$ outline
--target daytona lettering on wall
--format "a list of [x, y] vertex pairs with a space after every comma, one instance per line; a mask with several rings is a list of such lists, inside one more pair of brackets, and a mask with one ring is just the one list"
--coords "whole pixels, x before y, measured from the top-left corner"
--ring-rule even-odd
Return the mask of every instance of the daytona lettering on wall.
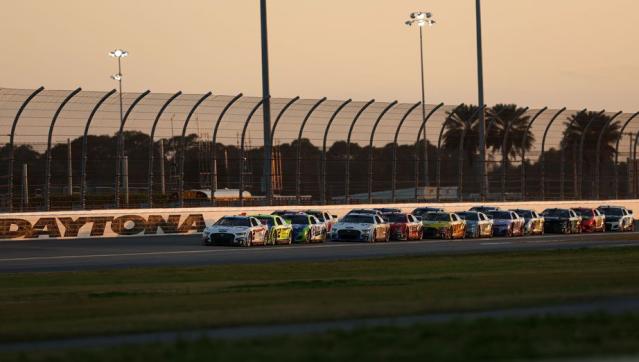
[[177, 214], [171, 214], [166, 218], [161, 215], [149, 215], [148, 217], [130, 214], [119, 216], [80, 216], [76, 218], [68, 217], [42, 217], [34, 220], [36, 221], [19, 218], [12, 218], [0, 219], [0, 239], [37, 238], [42, 237], [59, 238], [122, 236], [168, 234], [182, 234], [202, 232], [206, 226], [204, 214], [189, 214], [182, 220], [183, 215]]

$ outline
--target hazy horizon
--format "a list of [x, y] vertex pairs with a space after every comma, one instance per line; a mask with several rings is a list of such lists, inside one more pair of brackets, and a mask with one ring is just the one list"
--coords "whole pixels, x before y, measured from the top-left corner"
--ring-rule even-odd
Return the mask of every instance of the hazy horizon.
[[[261, 95], [259, 25], [259, 2], [204, 1], [180, 2], [140, 0], [132, 3], [121, 0], [99, 3], [74, 0], [54, 2], [27, 0], [5, 4], [0, 29], [10, 56], [2, 57], [3, 81], [0, 87], [66, 89], [107, 90], [115, 86], [108, 76], [116, 71], [114, 60], [106, 54], [118, 46], [131, 52], [124, 65], [125, 92], [133, 92], [150, 89], [154, 92], [168, 92], [235, 94], [239, 92], [253, 96]], [[419, 81], [418, 29], [406, 27], [403, 22], [412, 10], [432, 11], [439, 24], [425, 31], [427, 103], [476, 103], [476, 83], [474, 1], [387, 1], [381, 0], [340, 2], [335, 0], [315, 1], [271, 0], [269, 4], [269, 32], [271, 72], [271, 92], [273, 96], [365, 100], [413, 102], [420, 99]], [[512, 103], [538, 108], [542, 106], [634, 111], [637, 107], [634, 81], [639, 78], [639, 51], [635, 44], [634, 16], [639, 10], [639, 3], [631, 0], [614, 0], [605, 5], [593, 0], [526, 0], [514, 1], [483, 0], [485, 83], [487, 104]]]

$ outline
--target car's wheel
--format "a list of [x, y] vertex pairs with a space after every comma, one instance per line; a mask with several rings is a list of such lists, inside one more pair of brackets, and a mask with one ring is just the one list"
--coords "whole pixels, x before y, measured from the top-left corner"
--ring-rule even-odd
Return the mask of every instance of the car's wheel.
[[293, 240], [293, 232], [291, 232], [293, 231], [289, 232], [289, 235], [287, 240], [287, 244], [290, 245], [292, 244]]
[[253, 245], [253, 233], [249, 233], [247, 240], [246, 238], [245, 246], [250, 247]]
[[473, 236], [473, 238], [481, 238], [481, 228], [479, 227], [477, 227]]
[[323, 230], [321, 235], [321, 239], [318, 241], [321, 243], [325, 242], [327, 238], [327, 231], [325, 230]]
[[506, 233], [507, 238], [508, 237], [512, 237], [513, 235], [513, 228], [511, 227], [509, 227]]
[[370, 240], [368, 241], [373, 243], [377, 241], [377, 233], [378, 232], [374, 231]]
[[305, 233], [305, 241], [306, 243], [310, 243], [311, 241], [311, 234], [310, 230]]
[[[389, 242], [390, 240], [390, 233], [388, 230], [386, 233], [385, 241], [384, 239], [385, 242]], [[407, 238], [408, 240], [408, 237]]]

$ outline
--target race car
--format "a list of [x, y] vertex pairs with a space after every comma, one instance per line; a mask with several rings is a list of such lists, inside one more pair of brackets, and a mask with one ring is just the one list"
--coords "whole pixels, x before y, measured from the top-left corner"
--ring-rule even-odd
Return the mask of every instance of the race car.
[[250, 246], [258, 244], [265, 245], [266, 241], [267, 227], [254, 217], [246, 216], [224, 216], [214, 224], [204, 229], [202, 236], [202, 241], [204, 245], [222, 245], [245, 246]]
[[634, 217], [632, 212], [624, 207], [618, 206], [609, 206], [607, 205], [598, 207], [598, 210], [605, 215], [605, 219], [606, 231], [634, 231]]
[[393, 240], [420, 240], [422, 237], [422, 223], [416, 219], [416, 217], [410, 214], [391, 212], [393, 213], [384, 213], [384, 219], [390, 224], [390, 238]]
[[524, 218], [520, 217], [516, 212], [508, 210], [496, 210], [486, 213], [493, 221], [493, 235], [501, 235], [509, 237], [516, 236], [524, 236]]
[[491, 237], [493, 236], [493, 220], [483, 213], [474, 211], [462, 211], [455, 213], [466, 222], [466, 237], [472, 238]]
[[429, 212], [422, 217], [423, 231], [423, 238], [431, 238], [452, 239], [465, 238], [466, 232], [466, 222], [455, 213], [441, 212]]
[[303, 213], [295, 213], [293, 214], [285, 214], [281, 217], [289, 224], [292, 225], [293, 235], [293, 242], [323, 242], [326, 240], [327, 232], [325, 224], [321, 222], [314, 216]]
[[325, 224], [327, 231], [327, 232], [331, 232], [332, 226], [336, 223], [337, 219], [335, 216], [325, 211], [313, 209], [309, 209], [311, 210], [304, 210], [303, 212], [307, 213], [307, 214], [315, 216], [321, 222]]
[[572, 233], [581, 233], [581, 219], [572, 209], [550, 208], [543, 211], [542, 214], [545, 220], [545, 227], [544, 225], [545, 232], [569, 234]]
[[334, 225], [330, 237], [332, 241], [363, 241], [368, 242], [385, 241], [389, 241], [390, 237], [390, 226], [380, 216], [372, 214], [358, 214], [352, 213], [345, 216]]
[[418, 207], [411, 212], [411, 214], [415, 216], [418, 220], [422, 220], [422, 219], [427, 213], [432, 212], [443, 212], [445, 211], [441, 208], [433, 207]]
[[582, 208], [573, 208], [573, 210], [576, 214], [582, 218], [581, 225], [580, 225], [582, 232], [605, 232], [605, 222], [606, 218], [599, 210], [590, 208]]
[[264, 225], [267, 227], [267, 244], [275, 245], [278, 244], [291, 244], [293, 239], [293, 229], [291, 225], [287, 223], [283, 218], [277, 215], [258, 214], [252, 216], [259, 220]]
[[524, 235], [544, 235], [544, 218], [535, 211], [528, 209], [514, 209], [514, 211], [520, 216], [524, 218]]

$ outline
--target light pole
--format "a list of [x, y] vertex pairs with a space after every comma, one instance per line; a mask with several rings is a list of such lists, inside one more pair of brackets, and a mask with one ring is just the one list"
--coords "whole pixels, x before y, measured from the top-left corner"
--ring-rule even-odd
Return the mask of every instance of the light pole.
[[[116, 58], [118, 62], [118, 73], [111, 76], [112, 79], [118, 81], [119, 87], [119, 102], [120, 124], [120, 129], [122, 128], [123, 118], [123, 105], [122, 82], [123, 75], [122, 74], [122, 58], [127, 57], [129, 52], [120, 49], [116, 49], [108, 53], [110, 56]], [[122, 156], [121, 151], [123, 144], [123, 135], [121, 131], [119, 131], [117, 136], [116, 159], [116, 178], [119, 180], [121, 176], [121, 160]], [[115, 188], [115, 195], [116, 207], [120, 207], [120, 182], [118, 181]]]
[[[484, 97], [483, 74], [482, 36], [481, 25], [481, 0], [476, 0], [476, 26], [477, 48], [478, 101], [478, 105], [479, 109], [484, 109]], [[480, 195], [483, 202], [486, 198], [488, 193], [488, 187], [486, 166], [485, 121], [485, 112], [482, 111], [479, 116], [479, 144], [479, 153], [480, 161], [479, 165], [480, 169]]]
[[[406, 25], [411, 26], [415, 24], [419, 27], [419, 46], [420, 50], [421, 88], [421, 94], [422, 100], [421, 105], [422, 117], [422, 121], [426, 119], [425, 99], [424, 70], [423, 39], [423, 27], [426, 25], [431, 26], [435, 24], [435, 20], [432, 19], [432, 14], [429, 12], [414, 12], [410, 14], [410, 19], [404, 22]], [[423, 129], [424, 149], [424, 158], [425, 186], [429, 186], [428, 157], [428, 148], [426, 125]]]
[[260, 0], [261, 45], [262, 75], [263, 105], [263, 123], [264, 145], [264, 155], [263, 172], [266, 201], [267, 205], [272, 205], [272, 186], [271, 182], [272, 166], [271, 158], [272, 152], [271, 131], [270, 96], [268, 50], [267, 15], [267, 7], [266, 0]]

